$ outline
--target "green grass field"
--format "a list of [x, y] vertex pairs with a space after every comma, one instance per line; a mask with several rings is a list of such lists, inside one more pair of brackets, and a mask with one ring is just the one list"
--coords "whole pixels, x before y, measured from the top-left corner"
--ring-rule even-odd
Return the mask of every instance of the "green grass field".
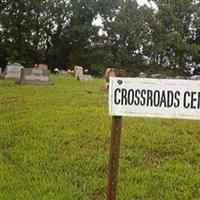
[[[54, 85], [50, 86], [19, 85], [11, 81], [0, 80], [0, 200], [102, 200], [106, 199], [108, 161], [109, 155], [111, 118], [108, 114], [108, 103], [107, 94], [101, 90], [105, 80], [98, 79], [93, 82], [80, 82], [71, 78], [53, 77]], [[121, 153], [119, 175], [118, 200], [195, 200], [200, 199], [200, 121], [133, 118], [123, 118], [123, 125], [121, 145]]]

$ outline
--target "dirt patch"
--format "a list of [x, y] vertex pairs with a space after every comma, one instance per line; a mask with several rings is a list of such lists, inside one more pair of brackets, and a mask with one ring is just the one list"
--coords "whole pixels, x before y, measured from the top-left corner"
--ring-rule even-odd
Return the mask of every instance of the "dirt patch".
[[20, 102], [21, 103], [22, 102], [23, 103], [26, 101], [22, 98], [24, 97], [18, 96], [8, 96], [10, 97], [5, 97], [3, 103], [7, 104], [11, 104]]
[[6, 143], [1, 145], [0, 146], [0, 150], [5, 151], [3, 152], [8, 151], [15, 146], [14, 145], [13, 143]]

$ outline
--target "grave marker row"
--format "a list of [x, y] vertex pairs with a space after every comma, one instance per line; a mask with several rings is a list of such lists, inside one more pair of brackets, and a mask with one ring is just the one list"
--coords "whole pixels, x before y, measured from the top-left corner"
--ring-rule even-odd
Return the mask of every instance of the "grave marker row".
[[53, 83], [49, 80], [50, 75], [50, 71], [46, 69], [30, 68], [22, 68], [24, 67], [18, 64], [10, 64], [12, 65], [8, 65], [4, 71], [3, 74], [4, 79], [13, 79], [17, 81], [17, 83], [26, 84], [49, 84]]

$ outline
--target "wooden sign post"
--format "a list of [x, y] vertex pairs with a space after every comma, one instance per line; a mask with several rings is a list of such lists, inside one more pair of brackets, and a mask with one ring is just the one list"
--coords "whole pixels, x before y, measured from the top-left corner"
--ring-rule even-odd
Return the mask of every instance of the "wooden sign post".
[[120, 116], [113, 116], [112, 119], [111, 139], [110, 156], [109, 171], [108, 190], [107, 199], [110, 200], [115, 200], [116, 198], [117, 191], [118, 173], [119, 164], [120, 146], [120, 140], [122, 124], [122, 117]]
[[136, 78], [128, 78], [110, 77], [109, 88], [109, 113], [112, 117], [111, 143], [110, 152], [109, 174], [108, 183], [108, 189], [107, 200], [116, 200], [117, 191], [118, 175], [119, 162], [120, 146], [120, 139], [122, 124], [122, 116], [143, 117], [168, 118], [200, 120], [200, 81], [182, 80], [158, 79]]

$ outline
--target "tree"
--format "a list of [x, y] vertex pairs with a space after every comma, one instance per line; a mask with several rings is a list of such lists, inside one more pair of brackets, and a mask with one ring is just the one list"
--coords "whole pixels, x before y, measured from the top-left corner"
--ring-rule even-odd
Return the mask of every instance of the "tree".
[[187, 61], [195, 56], [199, 56], [199, 45], [195, 43], [191, 43], [192, 33], [198, 27], [194, 27], [194, 20], [197, 13], [199, 9], [199, 5], [197, 5], [194, 1], [186, 0], [173, 1], [161, 0], [155, 0], [158, 10], [156, 14], [156, 23], [152, 30], [152, 41], [154, 48], [154, 60], [156, 64], [175, 66], [184, 68]]
[[26, 48], [30, 47], [29, 42], [30, 34], [29, 23], [30, 17], [27, 12], [26, 8], [28, 5], [28, 3], [21, 1], [16, 1], [6, 0], [2, 2], [1, 7], [2, 8], [0, 16], [1, 36], [1, 56], [5, 59], [7, 56], [10, 60], [14, 60], [16, 61], [24, 64], [26, 62], [27, 54]]

